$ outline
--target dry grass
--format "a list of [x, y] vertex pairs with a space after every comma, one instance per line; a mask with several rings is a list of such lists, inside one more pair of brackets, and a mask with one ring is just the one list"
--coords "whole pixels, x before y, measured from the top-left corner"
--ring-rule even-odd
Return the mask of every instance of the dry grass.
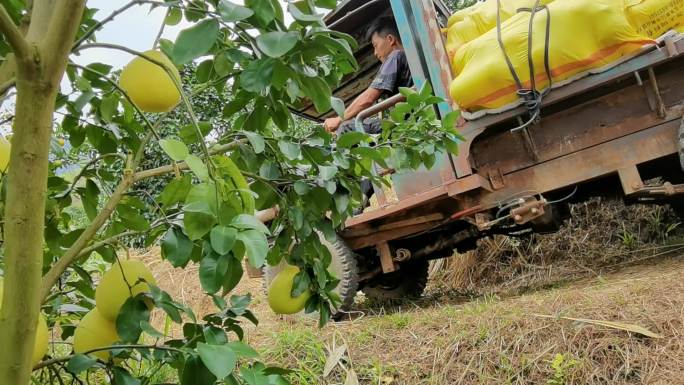
[[542, 287], [587, 276], [595, 276], [631, 263], [636, 263], [668, 254], [684, 251], [684, 239], [676, 217], [666, 206], [653, 206], [637, 205], [626, 207], [621, 201], [593, 199], [587, 202], [571, 206], [572, 216], [558, 233], [543, 235], [534, 235], [524, 238], [498, 236], [481, 240], [476, 250], [456, 255], [452, 258], [436, 262], [433, 271], [430, 290], [438, 292], [444, 290], [460, 290], [470, 294], [493, 291], [519, 291]]
[[[347, 370], [353, 368], [361, 384], [664, 384], [684, 385], [684, 258], [679, 246], [663, 247], [669, 243], [677, 243], [678, 229], [667, 231], [675, 219], [665, 208], [625, 207], [615, 202], [590, 201], [573, 207], [575, 217], [557, 234], [523, 240], [500, 237], [484, 241], [477, 252], [467, 253], [434, 266], [428, 295], [416, 302], [408, 302], [382, 308], [368, 308], [361, 302], [357, 307], [362, 316], [352, 321], [331, 324], [319, 331], [313, 319], [300, 317], [275, 317], [264, 303], [260, 279], [244, 279], [235, 291], [241, 294], [251, 292], [255, 297], [253, 309], [261, 322], [259, 328], [248, 328], [246, 337], [251, 344], [258, 347], [267, 362], [294, 369], [292, 384], [343, 384]], [[160, 284], [175, 297], [189, 304], [200, 315], [212, 311], [214, 304], [201, 292], [196, 269], [174, 270], [165, 262], [160, 262], [158, 250], [153, 250], [142, 257], [153, 269]], [[626, 322], [642, 326], [662, 335], [661, 339], [648, 338], [621, 330], [552, 318], [540, 318], [534, 314]], [[341, 344], [347, 345], [346, 354], [328, 377], [322, 376], [329, 352]]]

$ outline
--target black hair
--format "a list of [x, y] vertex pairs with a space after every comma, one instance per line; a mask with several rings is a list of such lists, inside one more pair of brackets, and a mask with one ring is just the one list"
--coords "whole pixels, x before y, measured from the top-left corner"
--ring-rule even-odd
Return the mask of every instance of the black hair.
[[383, 38], [389, 35], [393, 35], [400, 41], [400, 36], [395, 20], [391, 17], [384, 16], [378, 19], [371, 24], [367, 31], [366, 36], [366, 40], [371, 40], [372, 36], [377, 33], [381, 37]]

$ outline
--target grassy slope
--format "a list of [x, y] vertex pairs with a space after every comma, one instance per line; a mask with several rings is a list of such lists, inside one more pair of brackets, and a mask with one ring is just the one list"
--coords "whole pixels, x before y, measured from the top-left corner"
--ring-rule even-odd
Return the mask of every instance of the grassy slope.
[[[361, 383], [378, 384], [588, 384], [684, 384], [684, 259], [676, 258], [649, 266], [632, 267], [618, 273], [572, 283], [555, 289], [533, 292], [519, 297], [505, 298], [486, 296], [467, 302], [431, 298], [418, 303], [383, 309], [377, 314], [330, 326], [318, 331], [310, 320], [289, 318], [278, 323], [270, 322], [249, 334], [250, 342], [257, 344], [272, 361], [296, 370], [294, 384], [332, 384], [344, 382], [344, 371], [338, 366], [327, 379], [320, 379], [328, 353], [327, 346], [346, 344], [345, 366], [355, 368]], [[535, 314], [618, 321], [638, 324], [664, 336], [660, 339], [648, 338], [619, 330], [582, 323], [537, 317]], [[269, 318], [267, 310], [259, 307], [261, 318]]]
[[[354, 321], [331, 324], [319, 331], [311, 318], [273, 316], [264, 300], [261, 279], [243, 280], [235, 292], [252, 292], [255, 297], [253, 308], [260, 320], [260, 327], [248, 329], [247, 338], [262, 351], [268, 362], [293, 369], [292, 384], [344, 384], [347, 369], [354, 368], [361, 384], [684, 384], [684, 266], [682, 232], [672, 213], [662, 208], [638, 206], [626, 208], [618, 203], [594, 201], [573, 206], [575, 217], [557, 234], [520, 241], [503, 237], [483, 242], [477, 252], [451, 258], [434, 274], [428, 295], [416, 302], [379, 306], [361, 302], [354, 311]], [[212, 311], [211, 299], [201, 294], [195, 266], [183, 271], [174, 269], [161, 260], [156, 248], [143, 257], [152, 268], [159, 282], [175, 297], [189, 304], [200, 314]], [[648, 338], [621, 330], [557, 319], [541, 318], [534, 314], [626, 322], [645, 327], [662, 335], [661, 339]], [[322, 377], [329, 352], [342, 345], [348, 346], [339, 364], [326, 378]]]

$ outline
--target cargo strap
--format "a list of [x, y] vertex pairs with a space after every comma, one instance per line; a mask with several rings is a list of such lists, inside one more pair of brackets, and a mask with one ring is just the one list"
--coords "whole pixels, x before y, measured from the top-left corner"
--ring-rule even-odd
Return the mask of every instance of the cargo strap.
[[[549, 61], [550, 29], [550, 12], [546, 5], [540, 5], [541, 0], [537, 0], [533, 8], [519, 8], [516, 12], [530, 12], [530, 16], [528, 32], [528, 63], [530, 74], [530, 88], [525, 88], [512, 63], [508, 55], [503, 42], [501, 31], [501, 15], [500, 17], [501, 0], [497, 0], [497, 18], [496, 23], [498, 43], [503, 53], [506, 63], [517, 86], [517, 94], [521, 98], [528, 111], [530, 118], [527, 122], [518, 127], [512, 129], [512, 131], [524, 128], [531, 124], [538, 122], [543, 98], [550, 90], [552, 85], [552, 79]], [[534, 18], [537, 12], [545, 9], [547, 15], [546, 24], [544, 54], [544, 65], [549, 84], [545, 91], [539, 92], [536, 87], [536, 80], [533, 57], [533, 36]]]

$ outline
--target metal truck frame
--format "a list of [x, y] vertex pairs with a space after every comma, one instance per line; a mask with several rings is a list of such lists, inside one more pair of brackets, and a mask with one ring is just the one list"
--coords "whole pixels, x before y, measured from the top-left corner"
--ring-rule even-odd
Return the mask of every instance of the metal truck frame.
[[[567, 203], [602, 194], [622, 194], [628, 202], [670, 203], [681, 208], [677, 194], [684, 192], [682, 166], [684, 139], [684, 37], [674, 34], [655, 47], [602, 73], [591, 75], [554, 90], [544, 98], [539, 123], [514, 131], [527, 117], [527, 110], [523, 107], [469, 121], [460, 121], [458, 129], [465, 138], [457, 156], [445, 155], [431, 169], [391, 176], [398, 201], [388, 202], [378, 188], [376, 194], [381, 207], [349, 219], [339, 236], [356, 260], [353, 267], [339, 272], [343, 281], [355, 280], [346, 286], [363, 290], [373, 296], [393, 298], [420, 294], [426, 283], [428, 260], [452, 256], [454, 249], [461, 251], [475, 248], [477, 239], [494, 234], [516, 234], [524, 231], [547, 232], [558, 228], [567, 213]], [[444, 115], [453, 109], [448, 95], [451, 73], [441, 31], [449, 11], [439, 0], [347, 0], [326, 17], [326, 22], [331, 28], [359, 37], [360, 46], [356, 54], [361, 69], [344, 80], [334, 94], [348, 102], [367, 87], [379, 65], [367, 43], [361, 39], [366, 26], [380, 15], [391, 14], [397, 22], [415, 83], [418, 87], [429, 81], [436, 95], [448, 101], [439, 105], [439, 114]], [[403, 100], [400, 94], [362, 112], [359, 119], [372, 115]], [[308, 106], [296, 112], [320, 120], [327, 117]]]

